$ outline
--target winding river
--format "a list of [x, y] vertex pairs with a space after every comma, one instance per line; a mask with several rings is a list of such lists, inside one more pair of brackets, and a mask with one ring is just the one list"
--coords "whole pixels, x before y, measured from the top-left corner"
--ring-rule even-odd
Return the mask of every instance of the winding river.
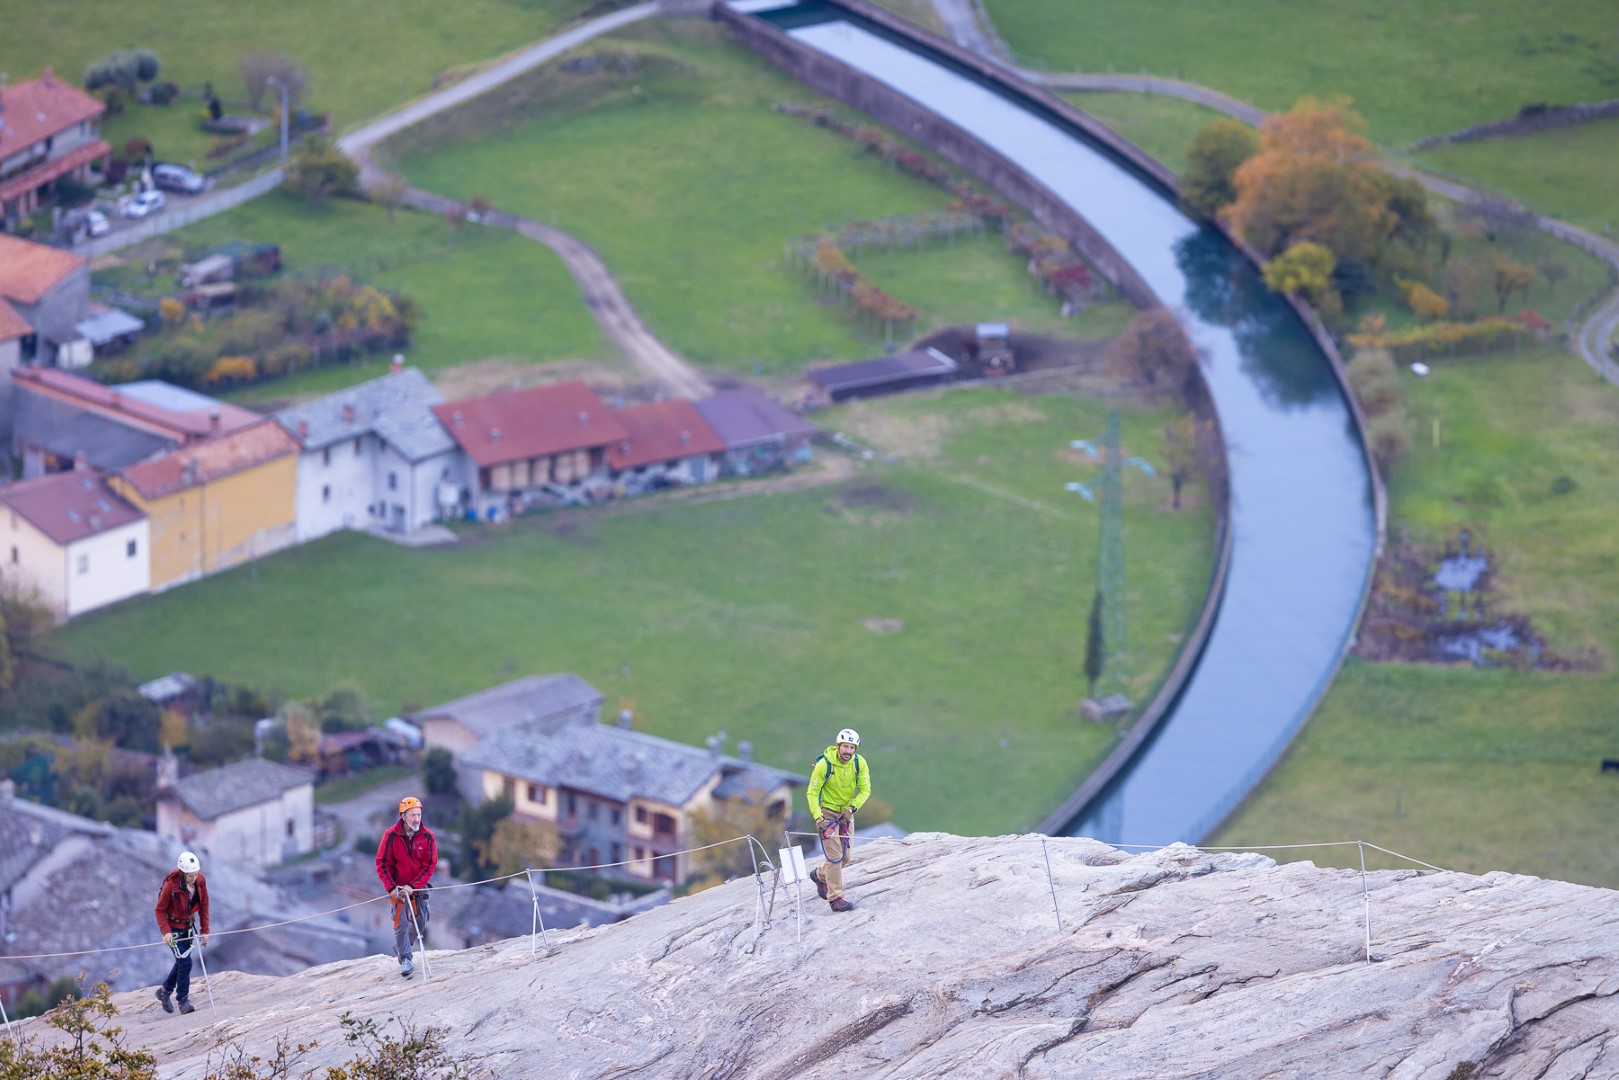
[[1081, 215], [1117, 250], [1164, 303], [1182, 310], [1195, 343], [1207, 353], [1206, 377], [1228, 444], [1231, 496], [1229, 571], [1219, 610], [1199, 660], [1168, 715], [1116, 779], [1060, 830], [1122, 846], [1201, 841], [1254, 788], [1305, 722], [1334, 674], [1354, 627], [1373, 560], [1377, 533], [1371, 479], [1349, 408], [1326, 357], [1291, 308], [1264, 289], [1252, 265], [1221, 235], [1188, 219], [1165, 193], [1032, 103], [982, 81], [923, 44], [885, 31], [834, 7], [753, 1], [733, 5], [777, 24], [798, 41], [896, 90], [1020, 165]]

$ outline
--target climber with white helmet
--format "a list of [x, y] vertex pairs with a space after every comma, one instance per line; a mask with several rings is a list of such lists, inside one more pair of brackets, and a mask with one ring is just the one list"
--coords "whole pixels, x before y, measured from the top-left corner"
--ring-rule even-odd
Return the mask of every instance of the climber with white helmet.
[[395, 949], [402, 976], [409, 977], [413, 970], [412, 930], [421, 940], [430, 917], [428, 889], [438, 861], [436, 838], [431, 830], [422, 825], [423, 809], [421, 801], [413, 796], [406, 796], [399, 804], [399, 820], [382, 835], [376, 857], [376, 872], [392, 901]]
[[858, 752], [861, 737], [853, 728], [844, 728], [838, 732], [836, 740], [812, 765], [807, 793], [810, 811], [817, 824], [825, 859], [821, 866], [811, 873], [820, 897], [829, 901], [833, 912], [847, 912], [855, 906], [843, 895], [843, 872], [851, 860], [851, 839], [853, 816], [872, 794], [869, 766]]
[[165, 1012], [174, 1013], [177, 1004], [180, 1013], [187, 1014], [196, 1011], [189, 1001], [190, 975], [194, 945], [200, 937], [200, 944], [206, 948], [210, 929], [208, 889], [197, 855], [185, 850], [178, 857], [176, 868], [164, 878], [155, 908], [155, 916], [165, 944], [174, 955], [174, 962], [162, 985], [155, 992]]

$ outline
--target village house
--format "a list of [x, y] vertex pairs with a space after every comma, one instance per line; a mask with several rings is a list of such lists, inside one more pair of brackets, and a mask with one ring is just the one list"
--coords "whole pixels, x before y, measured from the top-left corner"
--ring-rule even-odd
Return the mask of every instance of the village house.
[[251, 758], [180, 778], [173, 756], [160, 760], [156, 833], [207, 858], [226, 859], [240, 866], [271, 867], [313, 849], [313, 773], [259, 758]]
[[0, 502], [6, 510], [5, 538], [0, 549], [0, 581], [32, 592], [61, 619], [148, 592], [150, 581], [148, 520], [144, 514], [112, 490], [103, 474], [87, 468], [20, 481], [0, 489]]
[[297, 473], [297, 535], [300, 543], [342, 528], [379, 528], [403, 533], [454, 515], [462, 500], [465, 466], [462, 451], [431, 410], [444, 399], [418, 369], [404, 367], [397, 356], [388, 375], [279, 412], [275, 418], [300, 444]]
[[19, 338], [18, 362], [68, 366], [77, 366], [88, 361], [88, 345], [74, 353], [81, 336], [76, 324], [86, 319], [90, 312], [88, 259], [58, 249], [0, 233], [0, 305], [28, 324], [29, 332]]
[[7, 86], [0, 79], [0, 219], [11, 225], [36, 211], [51, 195], [60, 179], [70, 178], [84, 188], [92, 187], [91, 168], [104, 172], [113, 148], [100, 138], [99, 124], [106, 107], [101, 101], [56, 75], [48, 66], [40, 77]]
[[102, 470], [119, 469], [170, 451], [227, 435], [263, 422], [264, 418], [250, 411], [162, 381], [147, 380], [110, 387], [82, 376], [48, 368], [28, 368], [16, 371], [10, 409], [12, 454], [21, 460], [25, 479], [76, 467], [81, 462]]
[[108, 480], [112, 487], [147, 515], [150, 524], [151, 588], [156, 592], [235, 566], [290, 545], [296, 538], [297, 443], [273, 420], [264, 421], [115, 471]]
[[[602, 693], [574, 673], [528, 676], [408, 715], [406, 719], [420, 729], [425, 747], [445, 749], [458, 758], [475, 747], [486, 735], [517, 726], [548, 734], [570, 724], [598, 724], [604, 699]], [[462, 772], [461, 789], [463, 797], [475, 804], [484, 798], [481, 772]]]
[[614, 413], [627, 432], [625, 438], [607, 449], [607, 462], [616, 493], [631, 495], [667, 484], [701, 484], [718, 478], [725, 444], [689, 401], [675, 399], [621, 408]]
[[435, 404], [433, 412], [471, 460], [467, 482], [470, 509], [481, 517], [491, 517], [549, 499], [587, 501], [607, 495], [606, 459], [608, 448], [624, 441], [629, 434], [613, 412], [583, 383], [575, 381]]
[[725, 445], [723, 468], [724, 474], [746, 476], [810, 461], [811, 455], [810, 440], [821, 430], [754, 387], [740, 387], [721, 391], [692, 404]]
[[739, 758], [721, 755], [717, 738], [703, 750], [615, 725], [570, 725], [550, 734], [513, 727], [489, 734], [461, 758], [463, 767], [481, 772], [481, 799], [510, 798], [516, 819], [554, 824], [562, 844], [558, 867], [625, 863], [613, 873], [674, 885], [690, 877], [695, 836], [693, 814], [723, 817], [733, 800], [763, 808], [767, 817], [786, 823], [793, 811], [793, 791], [807, 782], [801, 776], [753, 763], [748, 749]]

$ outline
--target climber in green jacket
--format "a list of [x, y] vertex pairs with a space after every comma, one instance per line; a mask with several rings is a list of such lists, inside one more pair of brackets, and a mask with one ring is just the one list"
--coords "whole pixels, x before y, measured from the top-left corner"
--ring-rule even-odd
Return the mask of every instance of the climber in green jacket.
[[854, 905], [843, 895], [843, 872], [851, 860], [850, 838], [854, 814], [872, 794], [869, 766], [858, 752], [860, 736], [854, 729], [844, 728], [838, 733], [836, 741], [817, 759], [811, 769], [807, 795], [810, 811], [817, 824], [825, 860], [812, 874], [820, 898], [829, 900], [833, 912], [851, 911]]

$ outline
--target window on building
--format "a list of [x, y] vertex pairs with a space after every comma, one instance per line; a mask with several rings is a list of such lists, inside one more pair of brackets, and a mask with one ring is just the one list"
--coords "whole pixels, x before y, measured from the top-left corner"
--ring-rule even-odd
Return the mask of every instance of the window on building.
[[126, 542], [126, 556], [132, 558], [137, 555], [138, 547], [138, 542], [133, 539]]
[[398, 490], [397, 473], [391, 470], [388, 475], [388, 487], [390, 491]]
[[358, 456], [362, 454], [363, 446], [363, 436], [357, 436], [353, 441], [353, 450], [355, 455]]
[[322, 490], [322, 499], [323, 503], [329, 503], [331, 494], [331, 489], [330, 485], [323, 485]]
[[538, 805], [545, 805], [547, 794], [547, 789], [543, 786], [529, 783], [527, 791], [528, 800], [532, 803]]
[[635, 809], [635, 820], [637, 824], [645, 824], [648, 819], [648, 814], [645, 806], [637, 806]]
[[289, 838], [294, 838], [296, 834], [295, 820], [289, 817], [286, 822], [286, 836]]
[[88, 554], [81, 554], [77, 556], [76, 565], [76, 572], [82, 575], [88, 572], [89, 564]]
[[633, 848], [633, 858], [638, 861], [646, 858], [646, 850], [641, 846], [638, 845]]
[[676, 823], [673, 816], [665, 813], [660, 813], [655, 816], [654, 825], [654, 833], [662, 835], [673, 835], [676, 830]]
[[614, 841], [610, 846], [610, 861], [614, 863], [618, 863], [623, 861], [622, 845]]
[[622, 811], [618, 808], [613, 808], [611, 812], [611, 822], [614, 826], [618, 826], [622, 824]]
[[322, 450], [322, 460], [323, 466], [329, 466], [331, 463], [331, 447], [327, 447]]
[[587, 806], [587, 816], [588, 820], [595, 821], [599, 819], [599, 815], [600, 805], [594, 802], [590, 802]]
[[19, 562], [19, 550], [17, 546], [13, 545], [10, 550], [10, 559], [11, 563], [15, 564]]
[[565, 811], [568, 817], [573, 817], [577, 815], [577, 802], [576, 795], [571, 791], [566, 794], [564, 799], [565, 805]]

